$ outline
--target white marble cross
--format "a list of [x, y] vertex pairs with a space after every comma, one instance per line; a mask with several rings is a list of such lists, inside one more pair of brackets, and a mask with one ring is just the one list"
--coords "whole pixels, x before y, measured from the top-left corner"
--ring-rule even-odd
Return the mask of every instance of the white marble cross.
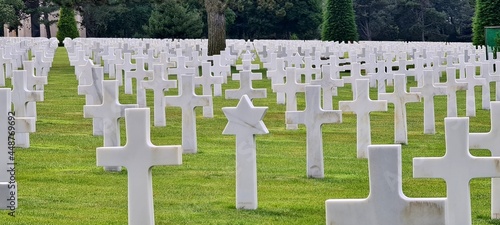
[[[43, 91], [32, 91], [27, 88], [27, 71], [23, 70], [14, 70], [12, 74], [12, 85], [13, 87], [11, 95], [11, 100], [13, 104], [16, 116], [23, 117], [27, 117], [33, 114], [28, 112], [27, 103], [29, 102], [44, 101], [44, 95]], [[30, 144], [29, 139], [29, 133], [16, 132], [16, 147], [29, 148]]]
[[379, 93], [379, 100], [386, 100], [390, 103], [394, 103], [394, 119], [395, 129], [394, 127], [395, 136], [394, 136], [396, 144], [408, 144], [407, 131], [407, 125], [406, 104], [412, 102], [420, 102], [420, 95], [413, 93], [408, 93], [406, 86], [406, 75], [402, 74], [394, 74], [394, 92], [389, 94], [390, 93]]
[[314, 68], [312, 64], [312, 57], [308, 56], [309, 57], [304, 57], [304, 67], [302, 68], [297, 68], [298, 72], [297, 73], [305, 76], [305, 83], [306, 83], [310, 84], [313, 79], [313, 75], [315, 80], [321, 79], [321, 68]]
[[420, 87], [411, 87], [410, 90], [413, 93], [417, 93], [424, 98], [424, 134], [435, 134], [435, 123], [434, 96], [442, 95], [446, 95], [446, 87], [440, 86], [435, 86], [433, 80], [434, 80], [433, 75], [433, 71], [429, 70], [424, 70], [423, 81], [423, 85]]
[[[0, 192], [1, 200], [0, 209], [7, 209], [11, 207], [17, 208], [17, 182], [11, 179], [11, 171], [15, 171], [15, 155], [8, 154], [11, 152], [15, 152], [15, 148], [7, 143], [15, 141], [14, 137], [9, 135], [18, 132], [14, 126], [14, 130], [9, 130], [9, 122], [13, 121], [17, 119], [15, 115], [11, 114], [11, 92], [10, 88], [0, 88], [0, 142], [2, 143], [0, 146]], [[7, 200], [12, 196], [15, 198], [14, 205], [10, 205], [11, 200]], [[4, 66], [0, 64], [0, 71]], [[14, 122], [19, 123], [19, 120]]]
[[257, 209], [258, 204], [257, 191], [257, 176], [256, 153], [256, 147], [255, 134], [268, 134], [269, 132], [262, 120], [268, 108], [266, 107], [254, 107], [250, 99], [244, 94], [236, 107], [226, 107], [222, 108], [223, 111], [228, 120], [228, 122], [222, 134], [231, 134], [236, 135], [236, 209]]
[[[103, 94], [102, 88], [103, 88], [102, 81], [103, 83], [103, 78], [104, 74], [103, 67], [92, 67], [92, 83], [88, 85], [78, 85], [78, 95], [85, 95], [86, 99], [86, 105], [98, 105], [102, 104]], [[93, 135], [97, 136], [103, 135], [103, 122], [102, 118], [93, 118]]]
[[473, 117], [477, 116], [476, 115], [475, 96], [475, 86], [480, 86], [484, 85], [487, 81], [483, 78], [480, 78], [476, 76], [476, 67], [473, 65], [466, 65], [466, 78], [464, 79], [459, 79], [458, 81], [466, 82], [468, 84], [468, 88], [466, 94], [466, 116]]
[[[297, 111], [297, 103], [296, 94], [299, 92], [305, 92], [305, 84], [297, 83], [296, 77], [296, 68], [292, 67], [288, 67], [286, 70], [286, 82], [283, 84], [273, 84], [273, 91], [279, 93], [285, 93], [286, 97], [286, 111]], [[286, 129], [297, 129], [299, 125], [295, 124], [290, 124], [286, 123]]]
[[132, 80], [130, 79], [123, 81], [123, 77], [126, 72], [129, 71], [136, 70], [137, 68], [137, 64], [132, 64], [131, 53], [125, 53], [121, 64], [116, 64], [115, 78], [118, 82], [120, 86], [124, 84], [122, 83], [125, 82], [125, 93], [131, 94], [132, 92], [132, 88], [131, 84]]
[[339, 101], [339, 109], [345, 112], [353, 112], [357, 117], [357, 158], [367, 158], [367, 149], [371, 142], [370, 112], [375, 111], [388, 111], [387, 101], [383, 100], [371, 100], [369, 96], [369, 79], [360, 79], [356, 81], [356, 93], [353, 101]]
[[[142, 108], [147, 106], [146, 101], [146, 92], [144, 88], [142, 86], [142, 81], [146, 79], [146, 78], [150, 78], [149, 79], [153, 77], [153, 71], [151, 70], [146, 70], [145, 67], [144, 58], [138, 58], [136, 59], [136, 63], [137, 69], [134, 71], [126, 71], [125, 74], [125, 81], [129, 80], [131, 81], [134, 77], [136, 80], [136, 101], [138, 105], [138, 106]], [[132, 92], [127, 92], [127, 89], [131, 91], [132, 91], [132, 82], [126, 82], [125, 85], [125, 93], [128, 94], [132, 94]]]
[[182, 111], [182, 146], [185, 153], [197, 153], [197, 144], [196, 121], [195, 107], [200, 106], [207, 106], [212, 105], [212, 96], [206, 95], [196, 95], [194, 90], [193, 75], [178, 75], [178, 96], [165, 96], [163, 101], [165, 107], [170, 107], [172, 106], [181, 107]]
[[244, 70], [239, 73], [240, 88], [238, 89], [227, 89], [225, 92], [225, 98], [228, 99], [240, 99], [243, 95], [247, 95], [250, 99], [259, 98], [266, 98], [267, 96], [267, 89], [254, 89], [252, 86], [252, 82], [253, 78], [251, 78], [256, 76], [254, 75], [259, 75], [260, 80], [262, 75], [262, 74], [258, 73], [260, 74], [253, 73], [249, 70]]
[[[447, 100], [447, 117], [457, 117], [457, 101], [456, 92], [460, 90], [467, 90], [468, 86], [468, 84], [463, 82], [459, 82], [456, 80], [456, 76], [457, 68], [453, 67], [447, 67], [446, 70], [447, 78], [447, 82], [441, 85], [446, 86]], [[437, 84], [438, 86], [442, 84]]]
[[402, 188], [402, 172], [401, 145], [370, 145], [369, 150], [368, 160], [369, 168], [369, 178], [370, 192], [368, 198], [364, 199], [332, 199], [326, 201], [326, 224], [345, 225], [418, 225], [445, 225], [445, 198], [409, 198], [404, 195]]
[[[223, 83], [227, 83], [227, 77], [231, 75], [231, 69], [229, 65], [222, 63], [222, 56], [220, 55], [214, 55], [213, 57], [212, 55], [213, 62], [213, 66], [211, 67], [211, 71], [214, 75], [215, 76], [219, 76], [223, 77]], [[222, 96], [222, 85], [220, 84], [214, 84], [214, 96]]]
[[470, 154], [469, 149], [469, 118], [451, 118], [445, 118], [446, 154], [442, 157], [413, 158], [413, 176], [416, 178], [440, 178], [445, 180], [447, 189], [446, 213], [446, 225], [466, 225], [471, 224], [471, 214], [470, 191], [469, 183], [472, 178], [500, 177], [500, 172], [497, 167], [500, 163], [500, 158], [496, 157], [475, 157]]
[[[202, 73], [200, 77], [196, 76], [194, 77], [194, 81], [195, 85], [199, 83], [202, 87], [203, 96], [204, 95], [208, 95], [213, 96], [212, 91], [212, 85], [218, 84], [222, 84], [224, 79], [220, 76], [212, 76], [211, 69], [211, 63], [209, 62], [202, 62]], [[213, 107], [211, 106], [204, 106], [203, 109], [203, 116], [207, 118], [213, 118], [214, 116], [213, 111]]]
[[171, 60], [176, 62], [176, 67], [168, 70], [168, 74], [176, 74], [177, 76], [186, 75], [195, 75], [195, 68], [193, 67], [189, 67], [186, 65], [187, 57], [181, 56], [177, 56], [179, 57], [172, 57]]
[[[84, 105], [84, 118], [102, 118], [103, 124], [103, 129], [104, 147], [109, 147], [120, 146], [120, 134], [119, 119], [123, 117], [125, 113], [125, 109], [130, 108], [135, 108], [138, 106], [132, 104], [126, 105], [120, 104], [119, 101], [118, 81], [114, 80], [106, 80], [102, 82], [102, 104], [96, 105]], [[121, 171], [121, 167], [105, 167], [104, 169], [107, 171]]]
[[156, 146], [151, 143], [150, 134], [150, 113], [149, 108], [138, 108], [136, 109], [125, 109], [125, 116], [127, 143], [122, 147], [101, 147], [97, 148], [97, 166], [124, 166], [127, 168], [128, 182], [128, 220], [129, 224], [140, 225], [151, 225], [155, 224], [154, 219], [153, 189], [152, 182], [152, 167], [162, 165], [182, 165], [182, 146]]
[[377, 72], [375, 73], [369, 73], [368, 75], [370, 78], [370, 83], [374, 84], [378, 82], [378, 93], [385, 93], [386, 91], [386, 81], [388, 85], [389, 84], [391, 83], [393, 78], [393, 74], [385, 71], [385, 65], [382, 61], [378, 63]]
[[[42, 87], [48, 83], [48, 80], [46, 76], [35, 76], [34, 72], [34, 68], [33, 61], [23, 61], [23, 69], [26, 70], [27, 78], [27, 89], [31, 91], [38, 90], [42, 90], [44, 89], [40, 87]], [[36, 119], [37, 112], [36, 107], [36, 102], [29, 102], [28, 101], [27, 106], [28, 117], [33, 117]], [[34, 87], [36, 86], [37, 88]]]
[[304, 111], [286, 111], [286, 118], [287, 124], [305, 124], [307, 131], [306, 151], [307, 153], [307, 176], [315, 178], [324, 178], [323, 144], [322, 139], [322, 131], [321, 126], [326, 123], [342, 123], [342, 111], [338, 110], [323, 110], [321, 106], [321, 86], [315, 85], [309, 85], [305, 87], [306, 103], [306, 107]]
[[153, 67], [153, 78], [150, 80], [145, 80], [141, 81], [143, 89], [152, 89], [154, 96], [154, 126], [166, 126], [165, 111], [165, 107], [163, 104], [163, 99], [165, 95], [164, 92], [171, 88], [177, 88], [177, 80], [168, 80], [168, 76], [165, 76], [165, 72], [164, 65], [154, 64]]
[[342, 77], [344, 84], [348, 84], [347, 83], [351, 84], [351, 89], [354, 97], [356, 94], [356, 89], [357, 91], [356, 82], [359, 79], [366, 79], [369, 77], [363, 76], [361, 75], [361, 71], [360, 64], [356, 62], [354, 63], [352, 63], [351, 66], [350, 76], [346, 76]]
[[[469, 133], [469, 149], [487, 149], [491, 151], [491, 156], [496, 157], [500, 157], [500, 102], [491, 102], [490, 108], [491, 128], [490, 132], [484, 133]], [[500, 178], [491, 178], [491, 219], [500, 219]]]
[[[275, 59], [275, 68], [267, 71], [267, 77], [271, 78], [271, 83], [273, 88], [273, 92], [275, 92], [274, 89], [274, 85], [279, 84], [284, 84], [284, 80], [286, 75], [286, 71], [283, 58], [279, 58]], [[277, 92], [276, 94], [277, 100], [277, 104], [285, 104], [285, 93], [283, 92]], [[273, 54], [277, 54], [275, 53], [270, 54], [272, 55], [273, 58]]]
[[323, 73], [323, 74], [320, 79], [318, 79], [311, 81], [312, 86], [313, 85], [320, 85], [323, 91], [323, 108], [326, 110], [333, 110], [332, 96], [336, 95], [337, 93], [337, 88], [339, 87], [343, 87], [344, 85], [344, 80], [336, 78], [335, 77], [331, 72], [331, 65], [325, 65], [322, 67]]

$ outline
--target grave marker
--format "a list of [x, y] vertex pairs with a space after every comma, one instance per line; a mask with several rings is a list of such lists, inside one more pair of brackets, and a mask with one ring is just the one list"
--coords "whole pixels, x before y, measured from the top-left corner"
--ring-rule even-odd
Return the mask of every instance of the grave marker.
[[224, 107], [222, 109], [228, 120], [228, 122], [222, 134], [231, 134], [236, 135], [236, 208], [241, 209], [257, 209], [258, 202], [257, 193], [257, 177], [256, 154], [256, 149], [255, 134], [268, 134], [269, 132], [262, 120], [267, 110], [267, 107], [254, 107], [249, 97], [244, 94], [236, 107]]
[[171, 88], [177, 88], [177, 81], [173, 80], [168, 80], [168, 76], [165, 76], [164, 67], [163, 65], [155, 64], [153, 67], [153, 79], [149, 80], [145, 80], [141, 81], [143, 89], [152, 89], [154, 96], [154, 126], [166, 126], [165, 111], [165, 107], [163, 104], [163, 99], [165, 96], [164, 92]]
[[[213, 96], [212, 91], [212, 85], [218, 84], [222, 84], [223, 82], [223, 78], [219, 76], [212, 76], [211, 69], [211, 63], [209, 62], [202, 62], [202, 75], [199, 77], [194, 77], [194, 83], [196, 84], [200, 84], [202, 87], [203, 95], [208, 95]], [[203, 109], [203, 116], [207, 118], [213, 118], [213, 106], [211, 105], [209, 106], [204, 106]]]
[[[296, 93], [301, 92], [305, 92], [305, 84], [298, 83], [296, 79], [296, 68], [292, 67], [288, 67], [286, 70], [286, 82], [283, 84], [273, 84], [273, 91], [279, 93], [285, 93], [286, 97], [286, 111], [297, 111], [297, 106]], [[290, 124], [286, 123], [286, 129], [297, 129], [299, 125], [295, 124]]]
[[138, 108], [136, 109], [125, 109], [125, 115], [127, 142], [124, 147], [101, 147], [97, 148], [97, 166], [117, 167], [124, 166], [127, 168], [128, 180], [128, 218], [129, 224], [146, 225], [155, 224], [154, 219], [153, 189], [152, 184], [152, 167], [160, 165], [182, 165], [182, 150], [181, 146], [156, 146], [151, 143], [150, 134], [150, 119], [149, 108]]
[[306, 103], [306, 107], [304, 111], [287, 111], [286, 116], [287, 124], [305, 124], [307, 131], [306, 147], [307, 157], [307, 176], [315, 178], [324, 178], [324, 167], [323, 152], [322, 131], [321, 126], [326, 123], [342, 123], [342, 111], [338, 110], [324, 110], [321, 106], [321, 91], [320, 93], [321, 86], [315, 85], [309, 85], [305, 87]]

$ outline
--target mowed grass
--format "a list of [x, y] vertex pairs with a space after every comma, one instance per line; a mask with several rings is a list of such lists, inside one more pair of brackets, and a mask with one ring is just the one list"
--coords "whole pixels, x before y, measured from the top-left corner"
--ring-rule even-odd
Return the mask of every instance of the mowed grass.
[[[323, 224], [325, 220], [325, 199], [366, 198], [369, 192], [368, 175], [368, 160], [356, 158], [356, 115], [344, 113], [342, 124], [324, 124], [323, 131], [325, 179], [312, 179], [306, 177], [306, 130], [302, 124], [298, 130], [285, 130], [285, 106], [276, 104], [276, 95], [272, 93], [269, 79], [254, 82], [254, 88], [267, 88], [269, 98], [253, 100], [254, 106], [269, 106], [264, 122], [271, 133], [257, 136], [258, 194], [259, 206], [256, 211], [235, 210], [235, 136], [221, 135], [227, 121], [220, 108], [236, 106], [238, 100], [227, 100], [223, 97], [213, 97], [215, 118], [202, 118], [202, 108], [196, 108], [197, 117], [198, 154], [184, 155], [182, 166], [158, 166], [153, 168], [153, 187], [156, 224]], [[19, 207], [14, 218], [7, 215], [8, 211], [0, 212], [0, 224], [127, 224], [127, 172], [110, 173], [97, 166], [95, 148], [103, 145], [103, 138], [92, 136], [92, 120], [83, 118], [84, 96], [77, 95], [77, 81], [74, 74], [74, 69], [70, 67], [65, 49], [59, 47], [49, 75], [49, 83], [45, 88], [45, 101], [38, 104], [37, 132], [31, 135], [31, 148], [16, 150], [16, 176], [19, 187]], [[412, 179], [412, 158], [417, 157], [443, 156], [445, 152], [444, 118], [446, 114], [446, 97], [436, 97], [436, 135], [423, 135], [423, 103], [411, 103], [407, 105], [409, 144], [402, 147], [403, 191], [408, 197], [446, 197], [445, 181], [438, 179]], [[490, 179], [475, 179], [470, 182], [472, 207], [473, 224], [500, 224], [490, 219]], [[167, 127], [151, 127], [152, 142], [157, 145], [181, 145], [181, 111], [177, 108], [166, 108]], [[393, 106], [389, 104], [389, 112], [373, 112], [371, 116], [372, 144], [392, 144], [394, 139]], [[470, 132], [488, 132], [490, 128], [490, 111], [481, 110], [480, 91], [479, 87], [476, 91], [477, 117], [470, 119]], [[334, 99], [334, 107], [338, 108], [338, 101], [353, 99], [349, 84], [345, 86]], [[459, 116], [465, 116], [465, 92], [458, 92]], [[135, 103], [135, 96], [124, 94], [121, 86], [120, 101], [125, 104]], [[489, 156], [489, 150], [473, 150], [475, 156]], [[223, 89], [233, 89], [239, 87], [237, 81], [230, 81]], [[124, 120], [121, 119], [122, 145], [126, 143]], [[299, 109], [304, 109], [304, 93], [298, 95]], [[148, 91], [148, 106], [153, 107], [153, 93]], [[372, 99], [376, 99], [376, 89], [371, 89]], [[409, 86], [415, 86], [415, 82], [410, 79]], [[176, 94], [175, 88], [167, 94]]]

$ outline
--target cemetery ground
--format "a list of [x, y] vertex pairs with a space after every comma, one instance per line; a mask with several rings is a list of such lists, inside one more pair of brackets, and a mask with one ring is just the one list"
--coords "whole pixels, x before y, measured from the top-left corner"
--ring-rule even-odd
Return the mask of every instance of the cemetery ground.
[[[222, 112], [221, 107], [235, 107], [239, 100], [227, 100], [223, 97], [214, 97], [214, 118], [202, 118], [202, 107], [197, 108], [198, 154], [184, 154], [181, 166], [153, 166], [152, 173], [156, 224], [325, 224], [325, 200], [366, 198], [369, 192], [367, 159], [356, 159], [356, 118], [354, 114], [343, 114], [342, 124], [323, 124], [325, 179], [314, 179], [306, 177], [306, 129], [300, 124], [298, 130], [285, 130], [285, 105], [278, 105], [269, 80], [265, 79], [253, 82], [255, 88], [267, 88], [268, 99], [253, 99], [253, 105], [269, 107], [263, 121], [271, 133], [257, 136], [258, 210], [236, 210], [235, 205], [235, 136], [221, 134], [228, 121]], [[31, 147], [27, 149], [16, 149], [16, 179], [18, 183], [18, 206], [14, 217], [9, 216], [7, 211], [0, 211], [0, 224], [127, 224], [127, 170], [118, 173], [106, 172], [96, 165], [96, 147], [101, 147], [103, 143], [102, 137], [93, 137], [92, 132], [92, 119], [83, 119], [83, 107], [86, 97], [77, 95], [77, 81], [74, 74], [74, 68], [69, 66], [66, 49], [58, 48], [45, 88], [45, 101], [37, 104], [37, 131], [31, 135]], [[403, 192], [409, 197], [446, 197], [445, 181], [439, 179], [414, 179], [412, 173], [412, 158], [417, 157], [443, 156], [445, 152], [444, 121], [446, 114], [446, 96], [436, 97], [436, 135], [423, 135], [423, 102], [407, 104], [409, 144], [402, 147]], [[500, 224], [500, 221], [490, 220], [490, 179], [474, 179], [470, 182], [473, 224]], [[152, 142], [156, 145], [181, 145], [181, 113], [180, 108], [166, 108], [167, 127], [151, 127]], [[389, 112], [371, 112], [372, 144], [392, 144], [394, 139], [394, 106], [389, 103]], [[477, 116], [470, 119], [470, 132], [488, 132], [490, 128], [490, 111], [481, 110], [481, 101], [477, 100]], [[352, 100], [352, 93], [348, 83], [334, 99], [334, 108], [338, 110], [338, 100]], [[465, 91], [458, 91], [458, 116], [465, 116]], [[120, 103], [135, 103], [135, 96], [124, 94], [121, 86]], [[489, 150], [471, 150], [471, 154], [478, 156], [490, 156]], [[126, 144], [124, 120], [121, 119], [121, 144]], [[302, 92], [298, 97], [298, 109], [303, 111], [305, 98]], [[238, 81], [231, 81], [222, 88], [229, 89], [238, 88]], [[148, 107], [153, 105], [153, 92], [147, 90]], [[376, 89], [371, 88], [371, 99], [377, 99]], [[408, 88], [416, 85], [410, 77]], [[481, 89], [476, 88], [476, 95], [479, 99]], [[175, 94], [177, 89], [173, 89], [167, 94]], [[387, 93], [392, 92], [392, 87], [388, 87]], [[201, 87], [196, 92], [201, 95]], [[495, 89], [492, 85], [492, 98]]]

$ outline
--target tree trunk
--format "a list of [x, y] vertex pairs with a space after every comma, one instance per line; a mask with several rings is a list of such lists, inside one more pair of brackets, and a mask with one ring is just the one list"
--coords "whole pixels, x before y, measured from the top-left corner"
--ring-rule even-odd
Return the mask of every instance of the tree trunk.
[[226, 21], [224, 12], [226, 7], [225, 4], [221, 3], [220, 0], [205, 0], [205, 6], [207, 13], [208, 35], [208, 56], [221, 54], [219, 53], [226, 48]]

